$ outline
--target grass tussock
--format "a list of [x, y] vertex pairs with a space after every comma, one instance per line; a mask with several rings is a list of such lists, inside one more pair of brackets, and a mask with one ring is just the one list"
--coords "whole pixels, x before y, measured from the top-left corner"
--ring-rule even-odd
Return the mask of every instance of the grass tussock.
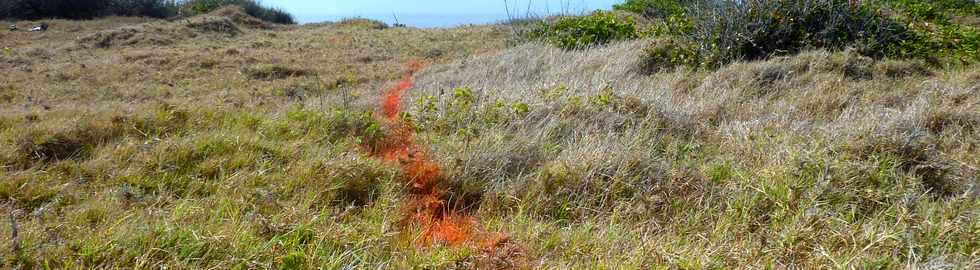
[[285, 67], [277, 65], [266, 65], [251, 68], [246, 71], [246, 74], [253, 79], [268, 80], [280, 79], [297, 76], [305, 76], [310, 74], [311, 72], [307, 70]]
[[227, 7], [205, 15], [168, 23], [163, 25], [154, 25], [142, 24], [106, 30], [88, 34], [78, 38], [74, 43], [79, 47], [105, 49], [120, 46], [170, 46], [180, 41], [201, 36], [211, 38], [225, 38], [238, 36], [248, 29], [271, 29], [269, 24], [260, 21], [244, 13], [243, 9], [236, 7]]

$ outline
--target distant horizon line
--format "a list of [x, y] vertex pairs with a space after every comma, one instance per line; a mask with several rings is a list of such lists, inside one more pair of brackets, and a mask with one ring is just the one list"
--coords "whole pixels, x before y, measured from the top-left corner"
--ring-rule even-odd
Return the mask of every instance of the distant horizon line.
[[[387, 23], [399, 23], [411, 26], [425, 28], [449, 27], [467, 25], [477, 25], [492, 24], [506, 21], [510, 19], [506, 14], [405, 14], [397, 15], [397, 19], [390, 14], [317, 14], [313, 15], [302, 15], [296, 16], [298, 23], [303, 24], [341, 21], [345, 19], [367, 19], [378, 20]], [[526, 18], [531, 16], [522, 16], [514, 18]]]
[[435, 13], [417, 12], [395, 13], [307, 13], [295, 13], [294, 15], [298, 22], [302, 24], [339, 21], [345, 19], [352, 19], [361, 18], [377, 20], [387, 23], [397, 23], [424, 28], [443, 27], [449, 27], [467, 25], [478, 25], [499, 23], [514, 19], [540, 18], [564, 15], [578, 15], [590, 12], [584, 9], [583, 11], [567, 12], [538, 12], [509, 14], [505, 12], [449, 12]]
[[436, 13], [418, 13], [414, 12], [404, 13], [291, 13], [295, 16], [324, 15], [336, 16], [351, 15], [370, 15], [374, 16], [383, 15], [389, 16], [393, 15], [424, 15], [428, 16], [439, 15], [525, 15], [529, 14], [534, 15], [540, 14], [542, 15], [546, 14], [550, 15], [561, 14], [577, 14], [583, 12], [590, 12], [588, 11], [578, 11], [576, 12], [555, 12], [529, 13], [509, 14], [505, 12], [493, 13], [458, 13], [454, 12]]

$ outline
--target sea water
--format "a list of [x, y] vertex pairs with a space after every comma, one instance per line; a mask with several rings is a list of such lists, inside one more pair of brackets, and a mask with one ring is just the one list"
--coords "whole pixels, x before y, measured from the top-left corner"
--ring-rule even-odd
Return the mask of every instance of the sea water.
[[512, 18], [522, 18], [524, 17], [509, 16], [506, 14], [331, 14], [309, 15], [297, 14], [296, 18], [300, 24], [333, 21], [337, 21], [350, 18], [365, 18], [384, 22], [390, 25], [399, 24], [403, 24], [407, 26], [423, 28], [441, 28], [468, 25], [490, 24], [499, 22], [506, 21]]

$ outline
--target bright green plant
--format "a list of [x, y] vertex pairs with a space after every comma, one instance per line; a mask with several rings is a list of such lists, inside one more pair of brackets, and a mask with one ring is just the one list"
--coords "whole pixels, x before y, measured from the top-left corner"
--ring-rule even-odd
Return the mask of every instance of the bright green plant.
[[511, 112], [514, 114], [519, 116], [523, 116], [527, 115], [530, 111], [530, 107], [526, 103], [520, 102], [516, 102], [511, 104]]
[[594, 105], [601, 108], [609, 106], [613, 101], [616, 97], [610, 90], [604, 90], [599, 93], [593, 96], [589, 96], [589, 101]]
[[948, 16], [943, 11], [943, 10], [928, 2], [923, 1], [895, 0], [889, 1], [906, 16], [914, 20], [927, 20], [931, 21], [940, 20], [944, 21], [948, 20]]
[[911, 37], [896, 44], [892, 44], [884, 49], [885, 55], [902, 58], [923, 58], [935, 62], [943, 59], [963, 64], [976, 63], [980, 57], [980, 32], [976, 28], [952, 24], [935, 26], [934, 30], [917, 24], [912, 24]]
[[671, 15], [657, 22], [651, 27], [641, 32], [641, 36], [647, 37], [648, 36], [678, 36], [689, 35], [694, 29], [694, 21], [689, 17], [682, 15]]
[[614, 9], [628, 11], [641, 14], [647, 17], [655, 18], [684, 17], [685, 9], [681, 2], [688, 2], [690, 1], [668, 0], [627, 0], [625, 3], [619, 4], [613, 6]]
[[980, 15], [980, 6], [970, 0], [936, 0], [922, 1], [900, 0], [887, 0], [886, 2], [903, 15], [905, 23], [909, 26], [909, 37], [895, 44], [890, 44], [884, 48], [884, 55], [903, 58], [922, 58], [937, 62], [941, 59], [951, 61], [955, 63], [975, 63], [980, 57], [980, 31], [975, 27], [953, 23], [950, 19], [950, 14], [965, 14]]
[[642, 62], [642, 68], [645, 73], [655, 73], [664, 70], [669, 70], [681, 66], [687, 66], [696, 67], [701, 64], [701, 59], [692, 43], [681, 41], [683, 37], [664, 37], [654, 39], [644, 50]]
[[908, 16], [925, 19], [932, 18], [948, 18], [948, 14], [971, 15], [980, 16], [980, 4], [973, 0], [883, 0], [881, 1], [898, 9], [903, 13]]
[[295, 251], [289, 253], [282, 258], [281, 261], [280, 269], [305, 269], [304, 266], [307, 262], [307, 258], [305, 254], [301, 252]]
[[581, 49], [604, 44], [617, 40], [632, 39], [638, 37], [635, 23], [631, 18], [619, 19], [612, 12], [597, 11], [587, 16], [562, 18], [552, 23], [542, 23], [530, 32], [529, 36], [533, 39], [542, 39], [556, 46], [566, 49]]

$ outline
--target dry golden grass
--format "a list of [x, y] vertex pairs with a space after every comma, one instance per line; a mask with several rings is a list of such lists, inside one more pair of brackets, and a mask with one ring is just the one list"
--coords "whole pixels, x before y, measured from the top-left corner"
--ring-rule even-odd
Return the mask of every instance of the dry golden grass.
[[843, 52], [810, 51], [796, 56], [729, 65], [717, 71], [676, 70], [647, 76], [639, 69], [642, 40], [583, 51], [567, 51], [532, 43], [498, 53], [481, 55], [428, 69], [419, 76], [412, 114], [447, 164], [457, 164], [448, 171], [463, 185], [483, 188], [485, 215], [499, 217], [497, 225], [520, 236], [526, 243], [547, 243], [534, 249], [544, 265], [577, 268], [599, 265], [630, 268], [653, 265], [689, 267], [771, 267], [888, 268], [975, 267], [980, 261], [976, 235], [980, 166], [977, 153], [980, 142], [980, 68], [932, 69], [914, 60], [874, 60]]
[[[476, 27], [445, 30], [394, 28], [382, 31], [371, 29], [369, 22], [321, 25], [260, 27], [241, 17], [246, 15], [221, 10], [209, 15], [173, 21], [155, 21], [143, 23], [132, 19], [111, 19], [77, 22], [56, 20], [50, 22], [51, 30], [43, 33], [19, 32], [4, 32], [0, 46], [6, 48], [3, 62], [5, 91], [17, 96], [3, 109], [3, 113], [28, 113], [40, 103], [65, 108], [100, 108], [102, 104], [141, 103], [151, 100], [185, 104], [191, 101], [210, 106], [254, 106], [258, 103], [278, 102], [290, 98], [286, 93], [304, 97], [321, 96], [315, 90], [331, 91], [341, 86], [369, 94], [391, 79], [397, 78], [405, 62], [417, 58], [437, 62], [477, 52], [502, 48], [503, 29], [493, 27]], [[291, 70], [281, 74], [260, 74], [272, 70]]]

